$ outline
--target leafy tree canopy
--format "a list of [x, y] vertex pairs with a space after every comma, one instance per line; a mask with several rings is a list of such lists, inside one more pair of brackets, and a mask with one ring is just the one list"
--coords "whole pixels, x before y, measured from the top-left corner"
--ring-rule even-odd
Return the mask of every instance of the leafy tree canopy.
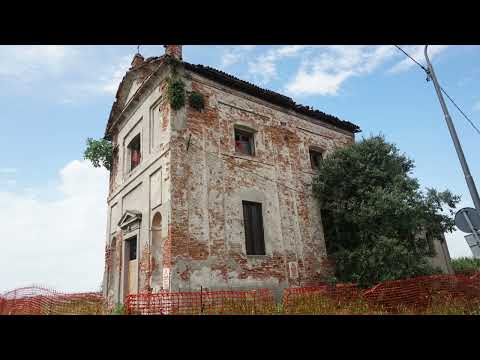
[[84, 153], [84, 159], [90, 160], [94, 167], [104, 166], [107, 170], [111, 170], [113, 155], [113, 147], [112, 143], [104, 139], [96, 140], [89, 138], [87, 140], [87, 147]]
[[414, 162], [400, 153], [396, 146], [385, 141], [384, 136], [372, 136], [350, 146], [335, 150], [323, 160], [313, 186], [321, 205], [327, 247], [327, 251], [336, 261], [336, 276], [342, 281], [351, 281], [367, 287], [381, 281], [403, 278], [435, 272], [428, 264], [426, 257], [434, 255], [432, 242], [434, 238], [443, 239], [443, 233], [454, 230], [453, 209], [461, 199], [447, 190], [442, 192], [432, 189], [421, 191], [418, 180], [410, 176]]

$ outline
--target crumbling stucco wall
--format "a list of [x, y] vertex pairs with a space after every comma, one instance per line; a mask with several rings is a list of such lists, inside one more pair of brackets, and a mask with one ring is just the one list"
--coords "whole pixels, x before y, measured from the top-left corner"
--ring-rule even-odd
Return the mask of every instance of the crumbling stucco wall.
[[[113, 260], [104, 277], [104, 288], [110, 304], [122, 303], [127, 294], [126, 289], [127, 276], [126, 271], [127, 258], [125, 251], [125, 240], [134, 235], [137, 236], [137, 252], [138, 266], [137, 270], [137, 291], [145, 291], [151, 287], [155, 288], [163, 268], [161, 256], [153, 256], [153, 252], [160, 254], [168, 235], [168, 223], [170, 216], [170, 152], [169, 148], [170, 130], [170, 109], [165, 94], [166, 82], [164, 78], [156, 84], [135, 104], [130, 104], [126, 106], [127, 115], [113, 138], [113, 144], [118, 146], [111, 175], [108, 205], [107, 246], [115, 239], [116, 245], [111, 251]], [[138, 133], [141, 137], [141, 163], [130, 172], [128, 165], [128, 144]], [[136, 230], [126, 233], [117, 224], [126, 211], [140, 211], [141, 221]], [[153, 229], [151, 225], [156, 214], [160, 214], [161, 222]], [[156, 241], [152, 244], [154, 237]]]
[[[322, 264], [326, 256], [320, 212], [311, 192], [312, 171], [309, 156], [309, 147], [314, 146], [328, 152], [337, 146], [344, 146], [354, 141], [353, 134], [325, 125], [315, 124], [305, 118], [217, 84], [192, 73], [186, 73], [187, 89], [203, 93], [206, 101], [205, 109], [200, 112], [188, 106], [172, 115], [171, 164], [171, 183], [172, 215], [169, 233], [171, 251], [168, 264], [171, 268], [171, 291], [196, 290], [201, 287], [211, 289], [266, 287], [282, 288], [293, 285], [306, 285], [320, 281], [327, 270]], [[246, 256], [242, 200], [260, 202], [262, 206], [266, 256]], [[255, 131], [255, 154], [253, 157], [235, 153], [234, 125], [245, 126]], [[289, 263], [298, 264], [298, 278], [290, 278]]]

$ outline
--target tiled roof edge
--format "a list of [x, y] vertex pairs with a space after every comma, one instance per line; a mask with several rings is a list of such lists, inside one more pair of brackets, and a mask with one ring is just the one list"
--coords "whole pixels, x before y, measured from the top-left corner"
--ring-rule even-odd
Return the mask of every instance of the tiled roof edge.
[[249, 94], [276, 105], [293, 110], [299, 113], [328, 123], [342, 129], [355, 133], [361, 132], [359, 126], [347, 121], [342, 120], [336, 117], [310, 107], [298, 104], [292, 99], [286, 96], [270, 90], [261, 88], [253, 84], [237, 78], [227, 73], [207, 66], [190, 64], [190, 63], [183, 61], [183, 63], [186, 69], [194, 72], [235, 89]]

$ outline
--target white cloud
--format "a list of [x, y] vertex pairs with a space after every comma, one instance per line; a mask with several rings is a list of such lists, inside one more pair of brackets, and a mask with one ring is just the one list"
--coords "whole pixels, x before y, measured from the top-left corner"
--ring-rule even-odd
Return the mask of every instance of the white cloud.
[[248, 62], [248, 73], [261, 82], [266, 83], [277, 77], [277, 62], [284, 58], [298, 56], [302, 50], [312, 47], [313, 46], [297, 45], [288, 45], [270, 49], [267, 53], [260, 56], [256, 59]]
[[14, 174], [18, 171], [17, 170], [16, 168], [0, 168], [0, 174]]
[[235, 64], [243, 60], [246, 55], [256, 48], [256, 45], [240, 45], [238, 46], [231, 46], [227, 47], [223, 54], [221, 58], [221, 62], [220, 67], [225, 68]]
[[44, 284], [63, 291], [89, 291], [98, 289], [103, 276], [106, 223], [106, 201], [108, 182], [108, 174], [106, 170], [93, 168], [88, 162], [75, 160], [67, 164], [59, 173], [59, 183], [56, 189], [61, 198], [54, 200], [38, 200], [44, 190], [40, 189], [18, 192], [0, 190], [0, 237], [2, 244], [0, 255], [0, 292], [19, 287], [34, 284]]
[[12, 77], [19, 81], [28, 82], [47, 74], [58, 74], [62, 72], [67, 64], [74, 59], [77, 53], [73, 47], [58, 45], [41, 45], [23, 46], [0, 46], [0, 77]]
[[109, 93], [113, 95], [115, 94], [122, 79], [130, 67], [133, 55], [128, 55], [123, 57], [115, 64], [108, 69], [104, 75], [100, 77], [100, 81], [97, 85], [97, 89], [101, 92]]
[[346, 45], [348, 46], [325, 46], [320, 48], [320, 51], [310, 56], [310, 58], [304, 60], [293, 79], [285, 85], [285, 92], [294, 95], [337, 95], [341, 85], [351, 77], [370, 73], [387, 60], [395, 55], [395, 49], [392, 45], [378, 46]]
[[58, 104], [67, 105], [77, 103], [83, 100], [105, 95], [114, 95], [120, 82], [130, 66], [133, 56], [133, 52], [127, 55], [119, 55], [116, 49], [112, 47], [82, 46], [70, 46], [54, 45], [50, 46], [35, 45], [31, 46], [0, 46], [0, 89], [7, 94], [17, 93], [21, 95], [39, 93], [52, 99]]
[[322, 71], [315, 71], [309, 72], [304, 66], [298, 72], [293, 82], [289, 83], [286, 88], [286, 93], [299, 94], [307, 94], [330, 95], [336, 95], [340, 86], [346, 79], [352, 75], [352, 72], [346, 72], [330, 73]]
[[[280, 61], [289, 58], [297, 58], [300, 62], [296, 74], [283, 86], [283, 91], [293, 96], [310, 95], [338, 95], [342, 85], [351, 77], [366, 75], [376, 70], [387, 62], [395, 58], [402, 59], [392, 66], [388, 73], [397, 73], [408, 70], [414, 63], [392, 45], [371, 46], [361, 45], [321, 45], [317, 46], [305, 45], [288, 45], [271, 48], [248, 62], [248, 72], [254, 79], [262, 84], [266, 84], [279, 77], [277, 68]], [[417, 46], [403, 46], [414, 57], [419, 59], [423, 58], [423, 45]], [[432, 59], [448, 47], [443, 45], [437, 45], [429, 47], [429, 54]]]
[[127, 55], [120, 58], [116, 61], [117, 62], [107, 67], [100, 68], [96, 73], [97, 77], [94, 79], [89, 78], [83, 81], [70, 84], [67, 92], [68, 96], [63, 99], [61, 103], [68, 104], [74, 103], [76, 98], [77, 99], [82, 96], [97, 95], [105, 94], [110, 95], [115, 95], [122, 79], [130, 67], [133, 55]]
[[[425, 45], [415, 45], [413, 46], [401, 46], [401, 48], [407, 52], [410, 56], [421, 64], [426, 66], [426, 62], [424, 54], [424, 49]], [[402, 72], [407, 70], [414, 66], [418, 66], [409, 58], [405, 56], [405, 58], [394, 65], [388, 72], [394, 74]], [[428, 55], [431, 61], [437, 55], [445, 50], [449, 46], [445, 45], [433, 45], [428, 47]]]

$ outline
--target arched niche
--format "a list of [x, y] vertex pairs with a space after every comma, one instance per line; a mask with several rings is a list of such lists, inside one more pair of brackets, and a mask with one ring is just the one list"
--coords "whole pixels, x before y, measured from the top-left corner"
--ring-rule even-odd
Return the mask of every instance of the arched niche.
[[153, 217], [151, 226], [152, 238], [152, 259], [153, 261], [152, 282], [151, 284], [152, 288], [160, 288], [162, 280], [162, 217], [160, 213], [156, 212]]
[[114, 296], [115, 290], [115, 282], [118, 264], [117, 263], [117, 238], [113, 237], [110, 244], [110, 261], [109, 259], [110, 265], [108, 275], [107, 293], [109, 298], [113, 296]]

